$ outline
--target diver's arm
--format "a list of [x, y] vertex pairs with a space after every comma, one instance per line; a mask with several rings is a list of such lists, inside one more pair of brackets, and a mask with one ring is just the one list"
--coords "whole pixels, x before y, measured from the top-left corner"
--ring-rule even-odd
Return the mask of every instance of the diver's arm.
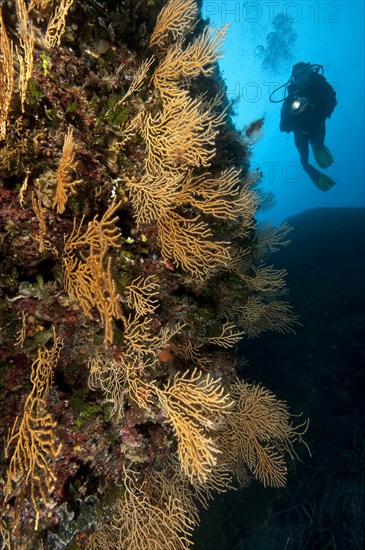
[[294, 122], [291, 107], [292, 98], [287, 97], [284, 101], [281, 111], [280, 127], [280, 131], [283, 132], [289, 133], [294, 130]]
[[333, 88], [322, 75], [317, 75], [316, 90], [316, 95], [315, 102], [316, 108], [318, 115], [324, 118], [330, 118], [337, 104], [336, 96], [336, 92]]

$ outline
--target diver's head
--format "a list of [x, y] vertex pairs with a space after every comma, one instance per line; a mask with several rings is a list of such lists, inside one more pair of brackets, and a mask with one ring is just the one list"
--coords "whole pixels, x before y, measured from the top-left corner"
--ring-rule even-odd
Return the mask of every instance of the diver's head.
[[292, 69], [292, 76], [293, 80], [298, 87], [301, 87], [306, 85], [309, 81], [311, 73], [311, 63], [300, 62], [296, 64], [295, 64]]

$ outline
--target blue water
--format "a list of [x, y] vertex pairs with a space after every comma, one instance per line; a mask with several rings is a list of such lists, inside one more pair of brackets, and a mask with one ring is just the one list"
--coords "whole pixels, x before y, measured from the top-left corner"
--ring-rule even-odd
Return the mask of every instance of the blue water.
[[[204, 0], [202, 11], [204, 18], [209, 18], [212, 25], [218, 27], [230, 22], [224, 49], [224, 56], [219, 62], [227, 86], [229, 99], [236, 100], [234, 122], [239, 129], [243, 128], [255, 119], [265, 116], [264, 136], [253, 150], [251, 161], [253, 168], [258, 166], [264, 173], [261, 188], [266, 192], [273, 192], [276, 200], [275, 206], [257, 217], [270, 221], [276, 225], [292, 215], [317, 206], [365, 206], [364, 172], [364, 0], [310, 1], [224, 1]], [[324, 65], [324, 75], [336, 90], [338, 104], [327, 126], [326, 144], [334, 155], [334, 164], [325, 172], [336, 181], [335, 187], [325, 193], [315, 187], [301, 167], [292, 134], [280, 133], [279, 128], [281, 103], [275, 104], [269, 102], [269, 94], [276, 87], [286, 82], [290, 76], [292, 65], [300, 61]], [[309, 161], [315, 165], [314, 158]]]

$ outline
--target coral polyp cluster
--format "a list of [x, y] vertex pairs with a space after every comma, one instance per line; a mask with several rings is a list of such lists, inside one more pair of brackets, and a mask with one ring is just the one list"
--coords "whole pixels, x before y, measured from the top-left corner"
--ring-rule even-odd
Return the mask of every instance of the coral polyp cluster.
[[283, 486], [286, 479], [286, 457], [295, 457], [294, 445], [306, 431], [306, 423], [294, 426], [286, 406], [268, 391], [237, 379], [234, 345], [265, 330], [291, 331], [296, 319], [282, 297], [285, 273], [262, 264], [266, 253], [286, 244], [288, 228], [256, 230], [255, 215], [260, 204], [259, 174], [249, 172], [250, 139], [263, 124], [259, 120], [245, 138], [232, 126], [231, 111], [217, 65], [227, 28], [212, 30], [199, 19], [199, 9], [193, 0], [161, 2], [129, 1], [116, 5], [106, 2], [61, 0], [57, 2], [16, 0], [16, 13], [5, 3], [0, 13], [2, 56], [0, 60], [0, 244], [1, 250], [0, 361], [1, 441], [6, 441], [1, 466], [0, 532], [4, 548], [60, 547], [144, 549], [189, 548], [201, 505], [206, 506], [213, 494], [234, 488], [236, 479], [255, 477], [266, 485]]

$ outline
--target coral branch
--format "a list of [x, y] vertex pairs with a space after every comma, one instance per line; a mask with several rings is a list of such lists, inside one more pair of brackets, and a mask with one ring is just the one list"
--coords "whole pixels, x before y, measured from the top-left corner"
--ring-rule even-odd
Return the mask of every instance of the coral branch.
[[217, 456], [219, 452], [212, 438], [209, 434], [209, 430], [222, 416], [226, 415], [232, 406], [232, 403], [219, 382], [210, 375], [205, 375], [194, 369], [193, 373], [186, 372], [182, 375], [178, 374], [164, 389], [155, 388], [162, 407], [176, 434], [178, 441], [178, 455], [182, 470], [191, 480], [196, 479], [203, 484], [208, 478], [217, 462]]
[[111, 257], [106, 258], [109, 248], [118, 246], [119, 232], [115, 224], [118, 218], [114, 215], [119, 207], [119, 203], [113, 202], [99, 221], [96, 217], [89, 223], [86, 232], [82, 233], [82, 223], [77, 227], [75, 222], [72, 233], [66, 238], [64, 247], [63, 264], [65, 283], [65, 288], [72, 299], [79, 302], [86, 316], [92, 318], [91, 310], [95, 306], [99, 313], [104, 329], [104, 344], [113, 343], [113, 318], [124, 318], [121, 307], [118, 293], [112, 275]]
[[0, 140], [4, 139], [6, 135], [6, 130], [7, 122], [14, 85], [14, 75], [13, 52], [13, 44], [11, 40], [9, 40], [2, 15], [2, 10], [0, 6], [0, 46], [1, 50], [0, 63]]
[[53, 208], [57, 208], [57, 213], [63, 213], [68, 199], [68, 191], [73, 192], [75, 187], [80, 184], [82, 180], [74, 180], [70, 174], [77, 169], [77, 164], [75, 152], [75, 145], [73, 139], [73, 129], [69, 127], [64, 140], [63, 150], [57, 171], [57, 185], [53, 203]]
[[160, 48], [164, 47], [170, 35], [176, 40], [180, 39], [193, 29], [197, 17], [198, 11], [195, 0], [170, 0], [161, 11], [157, 19], [155, 29], [150, 39], [150, 46], [156, 46]]
[[51, 415], [46, 412], [46, 404], [54, 370], [63, 346], [63, 339], [56, 337], [54, 332], [54, 341], [52, 349], [39, 348], [37, 360], [33, 363], [31, 377], [32, 389], [26, 400], [24, 408], [23, 418], [18, 428], [16, 420], [11, 431], [6, 448], [6, 455], [9, 456], [12, 445], [16, 444], [8, 469], [6, 487], [6, 499], [13, 493], [13, 483], [17, 485], [17, 492], [22, 493], [23, 486], [29, 483], [31, 488], [31, 498], [36, 514], [36, 522], [35, 529], [37, 529], [42, 504], [46, 506], [56, 478], [49, 463], [49, 458], [54, 459], [59, 453], [61, 446], [56, 446], [54, 429], [56, 424]]
[[58, 0], [59, 2], [51, 19], [48, 24], [45, 37], [45, 42], [49, 48], [53, 48], [60, 45], [62, 36], [65, 31], [66, 25], [66, 20], [67, 14], [72, 5], [75, 0]]
[[265, 486], [270, 485], [276, 487], [284, 486], [286, 482], [287, 470], [285, 459], [285, 453], [292, 458], [297, 456], [293, 446], [295, 442], [303, 442], [302, 438], [308, 427], [308, 421], [294, 427], [290, 421], [290, 415], [286, 404], [278, 400], [273, 393], [262, 387], [237, 380], [231, 391], [231, 396], [235, 402], [235, 408], [231, 414], [226, 417], [227, 426], [220, 437], [220, 448], [227, 459], [231, 459], [233, 464], [239, 464], [242, 460], [250, 470]]

